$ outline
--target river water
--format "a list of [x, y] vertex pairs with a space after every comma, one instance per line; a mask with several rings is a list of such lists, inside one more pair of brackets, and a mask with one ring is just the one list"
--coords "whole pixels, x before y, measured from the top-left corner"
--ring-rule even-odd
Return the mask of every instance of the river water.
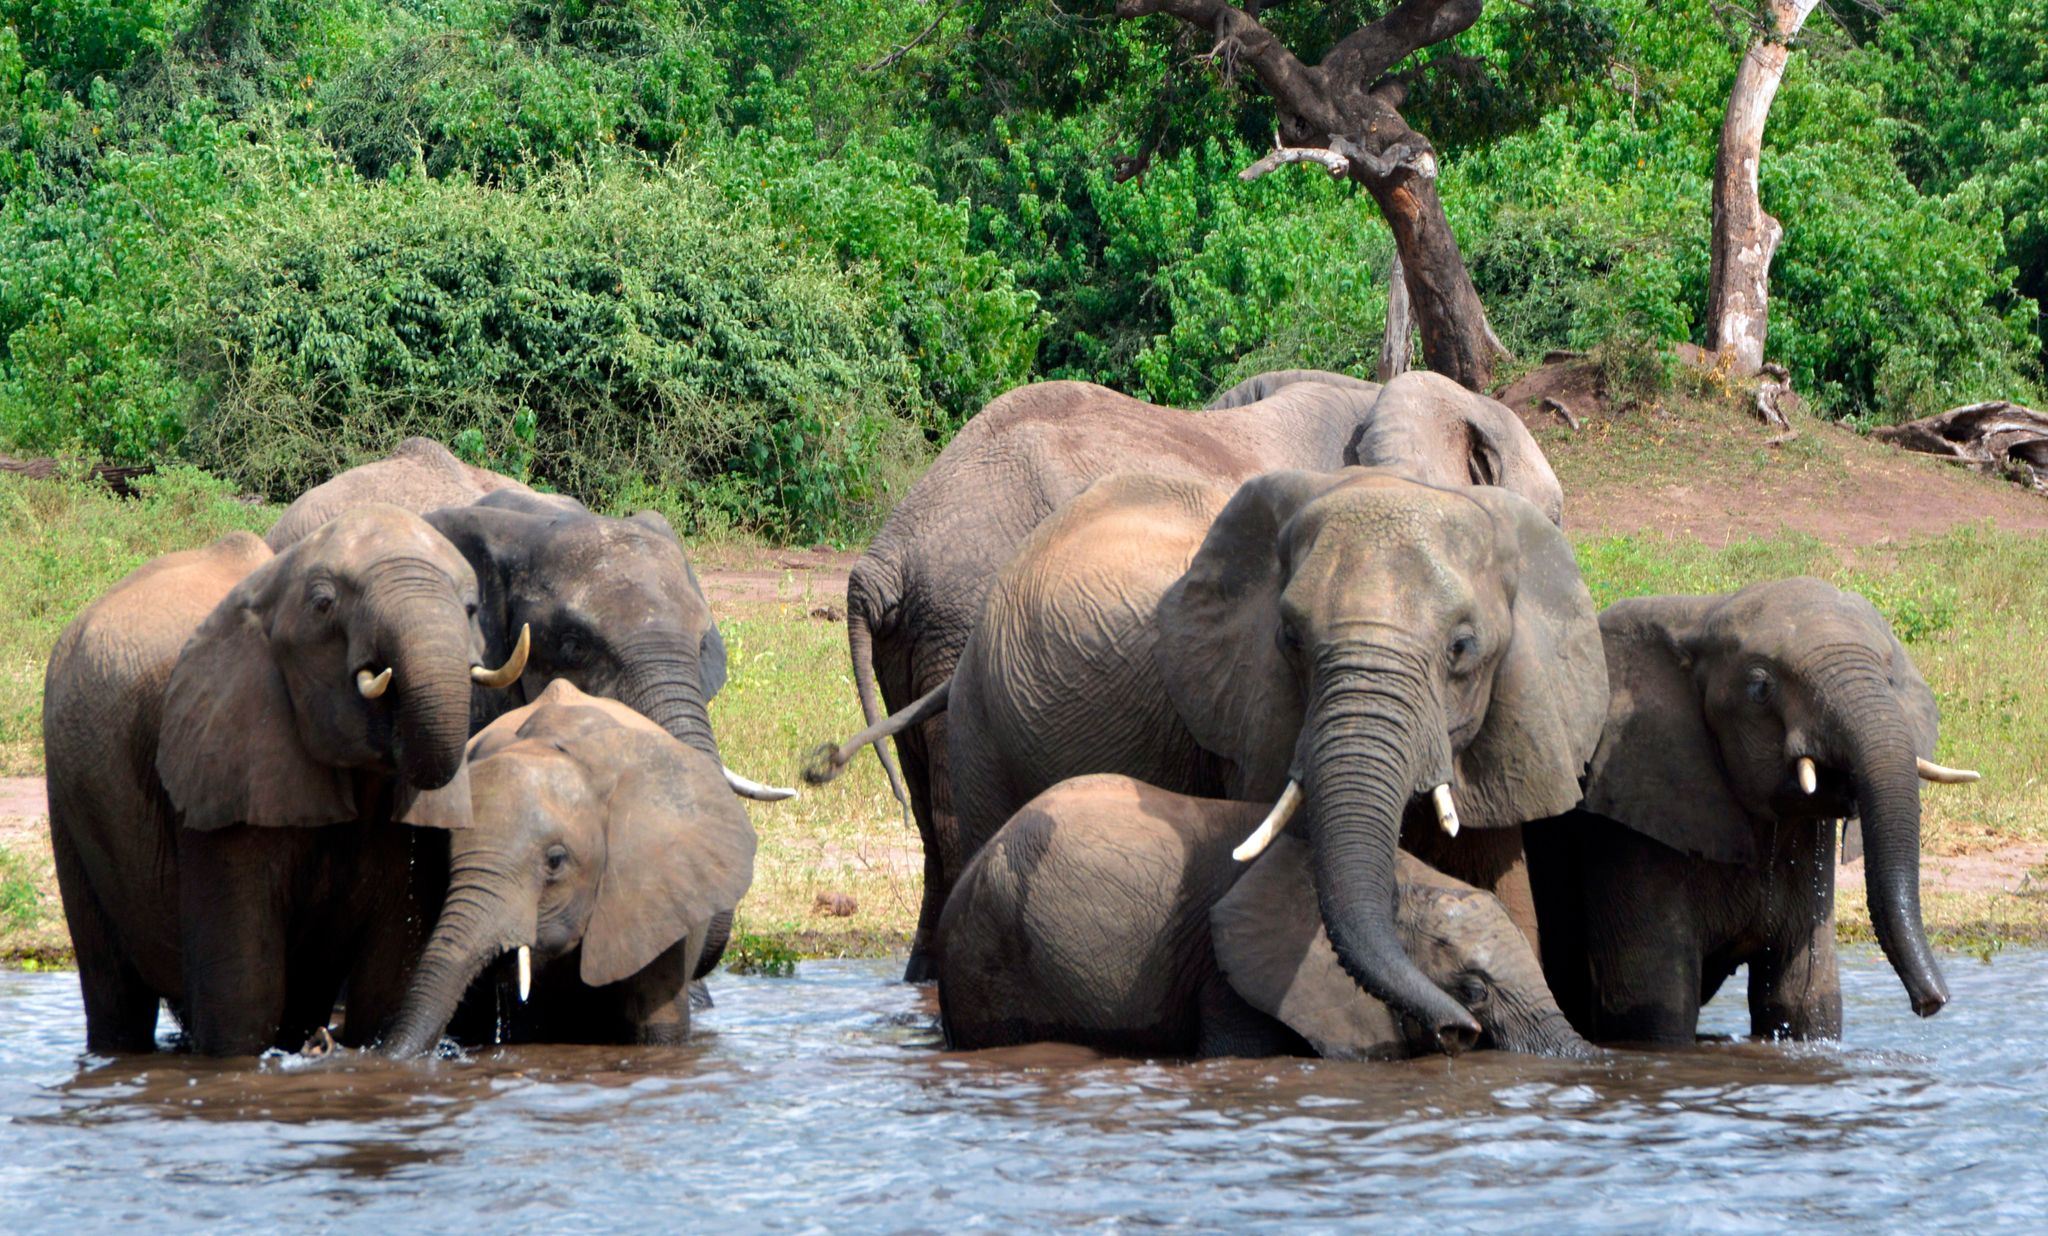
[[[1920, 1023], [1880, 956], [1849, 949], [1843, 959], [1848, 1041], [1826, 1048], [1734, 1042], [1578, 1064], [1496, 1054], [1379, 1065], [1283, 1060], [1165, 1064], [1110, 1060], [1065, 1047], [965, 1056], [938, 1051], [930, 994], [891, 981], [897, 962], [805, 963], [795, 978], [718, 977], [695, 1044], [683, 1050], [543, 1047], [481, 1051], [467, 1058], [398, 1066], [343, 1052], [317, 1060], [214, 1062], [173, 1055], [110, 1061], [78, 1056], [84, 1037], [74, 974], [0, 972], [0, 1231], [91, 1231], [136, 1222], [156, 1230], [489, 1231], [551, 1228], [816, 1231], [1023, 1230], [1051, 1227], [1333, 1230], [1380, 1218], [1407, 1230], [1587, 1231], [1812, 1229], [2042, 1230], [2048, 1212], [2048, 951], [2005, 952], [1992, 963], [1946, 958], [1954, 1004]], [[1745, 1027], [1739, 975], [1707, 1012], [1707, 1028], [1730, 1034]]]

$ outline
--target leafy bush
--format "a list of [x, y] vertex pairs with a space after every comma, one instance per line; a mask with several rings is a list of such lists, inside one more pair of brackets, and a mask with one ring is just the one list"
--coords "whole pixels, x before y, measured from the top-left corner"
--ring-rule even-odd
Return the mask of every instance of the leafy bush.
[[195, 461], [281, 499], [412, 432], [497, 449], [530, 451], [532, 476], [601, 505], [635, 484], [708, 486], [729, 521], [782, 536], [822, 537], [872, 500], [869, 466], [891, 423], [923, 413], [912, 364], [866, 326], [873, 306], [835, 271], [730, 208], [691, 174], [594, 170], [543, 177], [519, 193], [433, 179], [368, 183], [341, 176], [319, 194], [265, 204], [215, 250], [210, 277], [205, 368], [219, 395], [195, 422], [186, 448]]

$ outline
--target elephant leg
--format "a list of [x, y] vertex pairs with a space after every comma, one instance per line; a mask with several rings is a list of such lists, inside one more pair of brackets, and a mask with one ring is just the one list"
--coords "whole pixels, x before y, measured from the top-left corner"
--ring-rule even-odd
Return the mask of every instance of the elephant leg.
[[1250, 1006], [1219, 973], [1211, 972], [1204, 980], [1198, 996], [1198, 1030], [1196, 1054], [1202, 1058], [1232, 1057], [1315, 1056], [1313, 1048], [1288, 1026]]
[[180, 933], [184, 956], [186, 1032], [193, 1051], [208, 1055], [251, 1055], [276, 1044], [288, 1001], [288, 930], [280, 882], [274, 879], [261, 838], [253, 838], [249, 825], [206, 831], [183, 830], [180, 840]]
[[635, 1039], [642, 1046], [682, 1046], [690, 1037], [691, 1015], [689, 996], [685, 993], [656, 1009], [636, 1026]]
[[1610, 1041], [1692, 1043], [1696, 1036], [1706, 950], [1701, 908], [1694, 897], [1712, 898], [1715, 890], [1701, 887], [1697, 864], [1618, 825], [1603, 821], [1579, 839], [1582, 856], [1598, 848], [1604, 857], [1589, 884], [1585, 903], [1589, 985], [1593, 993], [1593, 1037]]
[[1836, 1039], [1842, 1031], [1842, 1005], [1835, 951], [1834, 926], [1831, 915], [1823, 918], [1806, 936], [1773, 947], [1750, 959], [1748, 994], [1752, 1036], [1800, 1039]]
[[[347, 975], [347, 1004], [342, 1041], [355, 1048], [375, 1043], [390, 1027], [401, 1006], [416, 963], [440, 909], [441, 889], [446, 886], [446, 833], [400, 826], [384, 826], [364, 830], [354, 854], [345, 860], [353, 867], [352, 879], [344, 882], [344, 903], [318, 916], [330, 923], [359, 923], [351, 949], [334, 959]], [[330, 934], [327, 939], [343, 944], [342, 935]]]
[[936, 980], [937, 974], [933, 949], [941, 914], [960, 865], [952, 854], [957, 848], [957, 827], [953, 817], [951, 783], [946, 759], [945, 717], [940, 716], [898, 737], [898, 759], [910, 792], [913, 815], [918, 823], [924, 858], [923, 882], [919, 918], [903, 978], [905, 982], [922, 983]]
[[1569, 815], [1531, 825], [1526, 840], [1532, 902], [1542, 926], [1538, 951], [1547, 985], [1568, 1021], [1583, 1037], [1594, 1037], [1593, 994], [1589, 964], [1590, 946], [1587, 921], [1589, 885], [1595, 873], [1594, 860], [1581, 846], [1580, 831], [1596, 825], [1583, 816]]
[[122, 950], [113, 920], [101, 904], [67, 829], [52, 829], [53, 850], [62, 903], [77, 963], [87, 1025], [87, 1051], [98, 1054], [140, 1053], [154, 1051], [159, 997]]

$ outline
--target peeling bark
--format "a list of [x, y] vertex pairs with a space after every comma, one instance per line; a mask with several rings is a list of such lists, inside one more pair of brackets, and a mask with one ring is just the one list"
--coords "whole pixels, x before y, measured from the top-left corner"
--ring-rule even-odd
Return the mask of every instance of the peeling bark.
[[1389, 299], [1385, 330], [1376, 373], [1377, 380], [1383, 384], [1411, 368], [1413, 324], [1410, 299], [1402, 260], [1397, 250], [1388, 275]]
[[1762, 209], [1759, 191], [1759, 167], [1766, 117], [1789, 60], [1791, 39], [1799, 31], [1818, 0], [1766, 0], [1768, 28], [1757, 35], [1744, 56], [1731, 89], [1714, 171], [1712, 231], [1707, 319], [1707, 351], [1717, 354], [1731, 376], [1750, 377], [1762, 372], [1766, 334], [1769, 267], [1783, 232], [1780, 223]]

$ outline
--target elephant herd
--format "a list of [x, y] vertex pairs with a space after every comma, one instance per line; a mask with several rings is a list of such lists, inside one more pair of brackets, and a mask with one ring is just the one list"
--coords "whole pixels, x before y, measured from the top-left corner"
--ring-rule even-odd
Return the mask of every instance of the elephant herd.
[[[903, 499], [850, 575], [847, 612], [853, 679], [869, 728], [813, 754], [804, 777], [822, 785], [872, 745], [924, 843], [924, 898], [905, 978], [935, 981], [948, 1045], [971, 1048], [1053, 1039], [1131, 1054], [1386, 1057], [1478, 1047], [1577, 1055], [1597, 1041], [1690, 1041], [1702, 1002], [1746, 964], [1753, 1032], [1806, 1038], [1840, 1032], [1831, 899], [1838, 835], [1864, 847], [1873, 926], [1919, 1014], [1948, 998], [1919, 921], [1920, 785], [1975, 777], [1936, 765], [1933, 694], [1870, 604], [1810, 578], [1760, 584], [1730, 596], [1639, 598], [1597, 614], [1562, 529], [1564, 492], [1513, 412], [1427, 372], [1380, 384], [1307, 370], [1251, 378], [1199, 412], [1156, 407], [1083, 382], [1038, 383], [1005, 394], [972, 419]], [[150, 1051], [166, 1004], [192, 1050], [219, 1055], [301, 1047], [342, 1009], [341, 1040], [407, 1057], [456, 1040], [677, 1043], [753, 875], [755, 836], [740, 800], [789, 797], [725, 767], [706, 707], [726, 678], [720, 633], [680, 543], [661, 516], [603, 517], [412, 441], [301, 496], [262, 541], [244, 533], [140, 567], [67, 626], [49, 660], [43, 707], [53, 846], [94, 1052]]]
[[1597, 614], [1562, 530], [1564, 493], [1538, 446], [1510, 409], [1432, 374], [1411, 372], [1383, 386], [1313, 370], [1251, 378], [1198, 413], [1155, 407], [1086, 383], [1048, 382], [1007, 393], [969, 423], [896, 510], [850, 576], [849, 643], [867, 730], [814, 752], [804, 776], [819, 785], [873, 744], [925, 842], [925, 898], [906, 978], [936, 980], [947, 1043], [969, 1049], [1051, 1038], [1119, 1052], [1384, 1057], [1483, 1045], [1570, 1055], [1593, 1041], [1690, 1042], [1702, 1003], [1746, 965], [1753, 1034], [1806, 1038], [1840, 1033], [1832, 906], [1838, 834], [1864, 849], [1872, 924], [1917, 1013], [1931, 1016], [1948, 998], [1919, 917], [1920, 786], [1976, 776], [1933, 763], [1938, 721], [1932, 692], [1871, 604], [1812, 578], [1764, 582], [1729, 596], [1635, 598]]

